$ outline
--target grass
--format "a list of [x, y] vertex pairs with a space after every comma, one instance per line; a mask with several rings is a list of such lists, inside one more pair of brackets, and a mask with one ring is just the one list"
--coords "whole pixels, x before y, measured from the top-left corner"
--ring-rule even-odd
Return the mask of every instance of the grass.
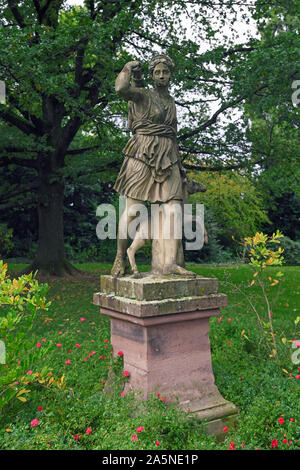
[[[111, 360], [109, 319], [99, 314], [98, 308], [92, 304], [93, 293], [99, 290], [99, 275], [109, 273], [111, 265], [105, 264], [76, 264], [86, 275], [76, 279], [45, 279], [51, 287], [48, 298], [52, 303], [50, 309], [39, 316], [32, 333], [36, 342], [46, 339], [52, 345], [42, 364], [36, 364], [34, 371], [46, 364], [51, 367], [54, 378], [65, 376], [66, 390], [62, 391], [55, 386], [33, 385], [26, 404], [16, 400], [10, 403], [0, 417], [0, 449], [123, 449], [227, 449], [232, 441], [237, 449], [272, 449], [272, 441], [277, 440], [277, 449], [300, 449], [300, 443], [300, 380], [296, 378], [299, 366], [291, 361], [293, 339], [300, 339], [300, 335], [295, 328], [295, 320], [299, 315], [300, 267], [284, 267], [279, 269], [285, 274], [280, 283], [269, 292], [272, 303], [274, 324], [280, 357], [280, 364], [276, 363], [268, 348], [271, 338], [262, 339], [255, 315], [250, 309], [248, 300], [238, 291], [237, 287], [250, 296], [261, 315], [264, 309], [264, 301], [257, 286], [248, 287], [253, 274], [249, 266], [205, 266], [193, 265], [187, 266], [202, 276], [219, 278], [219, 291], [228, 294], [228, 306], [222, 309], [219, 319], [215, 317], [210, 319], [210, 336], [214, 374], [217, 386], [224, 397], [238, 406], [240, 410], [237, 429], [224, 432], [224, 442], [217, 442], [214, 437], [205, 435], [198, 423], [184, 412], [168, 406], [157, 396], [145, 401], [137, 401], [132, 393], [121, 397], [122, 385], [125, 379], [122, 375], [122, 358]], [[110, 369], [114, 370], [116, 386], [108, 393], [103, 393]], [[14, 275], [25, 266], [12, 264], [9, 268]], [[274, 277], [278, 269], [269, 268], [267, 274]], [[38, 419], [38, 425], [32, 428], [31, 423], [32, 419]], [[135, 431], [141, 426], [145, 429], [140, 432]], [[132, 438], [133, 434], [138, 435], [138, 440]], [[279, 423], [278, 418], [283, 418], [284, 423]], [[86, 433], [88, 427], [92, 430], [90, 434]]]

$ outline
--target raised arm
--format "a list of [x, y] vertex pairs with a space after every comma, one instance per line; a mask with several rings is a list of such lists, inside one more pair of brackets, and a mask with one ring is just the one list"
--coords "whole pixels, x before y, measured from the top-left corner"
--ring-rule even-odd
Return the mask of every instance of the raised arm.
[[135, 61], [131, 61], [126, 64], [118, 76], [115, 83], [115, 89], [117, 93], [127, 100], [129, 100], [137, 102], [143, 100], [144, 96], [144, 89], [131, 86], [131, 77], [138, 79], [141, 78], [141, 68], [139, 62]]

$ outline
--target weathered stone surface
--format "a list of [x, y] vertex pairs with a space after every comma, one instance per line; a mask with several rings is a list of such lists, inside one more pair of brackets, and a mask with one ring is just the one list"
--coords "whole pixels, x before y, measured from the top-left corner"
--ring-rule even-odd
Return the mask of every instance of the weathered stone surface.
[[107, 275], [101, 276], [101, 292], [108, 294], [115, 294], [120, 296], [142, 301], [148, 301], [168, 299], [216, 294], [218, 291], [218, 279], [214, 278], [206, 278], [202, 277], [190, 278], [181, 278], [177, 276], [155, 276], [145, 274], [141, 279], [135, 279], [129, 276], [125, 277], [117, 278]]
[[196, 297], [187, 297], [175, 299], [169, 299], [150, 301], [141, 301], [119, 296], [111, 294], [94, 293], [94, 304], [104, 308], [138, 317], [146, 317], [159, 316], [201, 310], [214, 310], [227, 305], [227, 296], [223, 294], [212, 294], [208, 296]]
[[[221, 396], [214, 382], [214, 375], [212, 369], [209, 336], [209, 317], [220, 315], [220, 307], [227, 306], [227, 295], [217, 293], [217, 280], [201, 278], [189, 279], [170, 276], [162, 278], [145, 277], [141, 279], [127, 278], [113, 278], [109, 276], [101, 276], [102, 292], [94, 294], [94, 304], [100, 306], [100, 313], [108, 315], [111, 321], [111, 344], [115, 355], [119, 350], [123, 350], [124, 370], [131, 372], [125, 390], [140, 390], [144, 399], [153, 394], [159, 393], [166, 397], [167, 403], [179, 399], [179, 406], [190, 410], [205, 426], [206, 432], [222, 437], [222, 429], [226, 425], [235, 423], [237, 408]], [[168, 298], [171, 292], [174, 297]]]

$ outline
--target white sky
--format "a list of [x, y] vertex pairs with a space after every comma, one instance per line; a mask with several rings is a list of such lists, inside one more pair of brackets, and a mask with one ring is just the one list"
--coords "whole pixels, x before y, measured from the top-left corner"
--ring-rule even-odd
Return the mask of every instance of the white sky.
[[[219, 39], [220, 44], [224, 44], [230, 41], [237, 44], [246, 42], [248, 36], [257, 37], [257, 31], [256, 24], [250, 15], [247, 15], [247, 8], [243, 9], [243, 6], [237, 6], [237, 21], [235, 21], [234, 25], [229, 24], [226, 26], [218, 27], [218, 13], [216, 13], [216, 20], [212, 22], [213, 26], [219, 31], [216, 38]], [[189, 39], [199, 40], [199, 34], [197, 38], [197, 32], [193, 33], [189, 19], [186, 15], [182, 20], [187, 28]], [[231, 109], [231, 115], [230, 120], [231, 122], [239, 120], [241, 115], [239, 111], [235, 109]], [[211, 102], [209, 108], [212, 115], [220, 106], [221, 102], [219, 100]], [[76, 5], [83, 6], [84, 4], [83, 0], [66, 0], [66, 5]], [[200, 52], [203, 53], [208, 49], [208, 45], [204, 40], [201, 44]], [[184, 121], [182, 117], [180, 107], [177, 110], [179, 121], [179, 129]], [[218, 119], [220, 126], [227, 121], [226, 116], [220, 115]], [[256, 0], [247, 0], [246, 4], [254, 4]], [[242, 16], [246, 14], [249, 20], [249, 24], [247, 24], [246, 19]], [[206, 98], [203, 95], [198, 98]], [[207, 98], [213, 98], [208, 96]]]
[[[222, 33], [219, 34], [220, 41], [222, 40], [222, 36], [226, 36], [231, 37], [238, 43], [243, 42], [248, 34], [255, 37], [256, 31], [256, 25], [253, 19], [249, 15], [250, 24], [248, 25], [242, 17], [243, 11], [240, 6], [238, 8], [238, 20], [235, 24], [235, 31], [233, 31], [232, 26], [228, 26], [222, 29]], [[74, 5], [83, 6], [85, 2], [82, 0], [66, 0], [66, 4], [70, 5]], [[248, 4], [253, 4], [255, 0], [248, 0]], [[190, 32], [192, 38], [192, 33], [191, 28], [187, 28]], [[188, 23], [188, 18], [187, 21]]]

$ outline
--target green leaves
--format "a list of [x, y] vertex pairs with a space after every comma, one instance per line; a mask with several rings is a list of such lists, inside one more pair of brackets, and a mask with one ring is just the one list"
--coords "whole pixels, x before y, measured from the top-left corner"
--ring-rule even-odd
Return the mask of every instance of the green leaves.
[[[16, 279], [10, 279], [7, 274], [7, 265], [0, 259], [0, 339], [5, 338], [6, 358], [5, 364], [0, 364], [0, 409], [12, 399], [17, 394], [18, 390], [15, 384], [25, 372], [37, 362], [41, 357], [47, 353], [49, 345], [45, 346], [41, 349], [37, 348], [32, 340], [28, 338], [28, 334], [33, 326], [34, 321], [37, 311], [42, 309], [47, 310], [50, 305], [46, 300], [45, 296], [48, 290], [48, 285], [44, 284], [39, 284], [32, 273], [28, 275], [23, 275]], [[27, 401], [24, 399], [17, 396], [22, 401]]]

